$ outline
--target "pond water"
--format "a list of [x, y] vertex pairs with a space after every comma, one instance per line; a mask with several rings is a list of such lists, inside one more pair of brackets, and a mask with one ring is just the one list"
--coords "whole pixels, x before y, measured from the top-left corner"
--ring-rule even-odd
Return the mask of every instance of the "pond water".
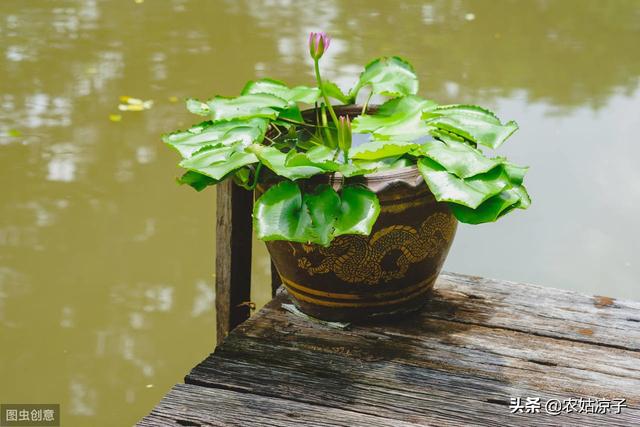
[[[527, 181], [534, 203], [528, 211], [514, 213], [495, 225], [461, 226], [446, 266], [447, 270], [530, 282], [583, 292], [638, 299], [640, 190], [639, 146], [640, 122], [640, 3], [636, 0], [493, 1], [328, 1], [62, 0], [45, 2], [6, 0], [0, 1], [0, 195], [0, 403], [62, 403], [64, 425], [131, 425], [214, 346], [214, 191], [197, 192], [175, 185], [177, 155], [159, 142], [160, 133], [199, 121], [185, 111], [179, 98], [237, 94], [247, 79], [269, 75], [297, 85], [313, 83], [305, 42], [309, 30], [327, 30], [335, 38], [322, 66], [326, 75], [346, 87], [354, 82], [362, 64], [376, 56], [398, 54], [409, 59], [420, 73], [422, 95], [442, 103], [465, 102], [492, 107], [503, 119], [516, 119], [522, 128], [501, 151], [515, 162], [532, 166]], [[253, 262], [257, 303], [268, 300], [268, 259], [261, 243]], [[151, 109], [139, 112], [118, 112], [120, 95], [155, 101]]]

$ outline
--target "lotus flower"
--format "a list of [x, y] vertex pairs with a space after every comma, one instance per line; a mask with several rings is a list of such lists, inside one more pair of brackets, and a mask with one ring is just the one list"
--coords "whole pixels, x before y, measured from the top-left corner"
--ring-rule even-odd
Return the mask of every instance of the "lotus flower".
[[329, 47], [330, 43], [330, 38], [326, 33], [322, 32], [317, 33], [311, 32], [309, 38], [309, 49], [311, 57], [316, 61], [320, 59], [324, 53]]

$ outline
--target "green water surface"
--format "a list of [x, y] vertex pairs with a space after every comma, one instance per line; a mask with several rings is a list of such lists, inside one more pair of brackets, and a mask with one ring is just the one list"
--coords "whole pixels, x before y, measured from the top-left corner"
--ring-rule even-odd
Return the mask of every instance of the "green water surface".
[[[335, 38], [322, 64], [326, 76], [346, 87], [354, 82], [363, 64], [379, 55], [399, 54], [410, 60], [419, 71], [422, 95], [442, 103], [465, 102], [489, 106], [505, 119], [516, 119], [522, 128], [501, 151], [517, 163], [531, 165], [527, 183], [534, 202], [529, 211], [513, 213], [498, 223], [476, 227], [461, 226], [446, 266], [448, 270], [536, 283], [588, 293], [638, 299], [640, 216], [640, 90], [640, 3], [636, 0], [489, 1], [350, 1], [60, 0], [1, 0], [0, 9], [0, 403], [61, 403], [63, 426], [129, 426], [149, 411], [165, 391], [214, 348], [214, 191], [199, 193], [175, 185], [177, 155], [160, 143], [158, 134], [197, 122], [176, 99], [237, 94], [248, 79], [270, 75], [293, 84], [313, 84], [312, 70], [305, 43], [308, 31], [327, 30]], [[262, 305], [268, 298], [268, 258], [261, 244], [254, 258], [255, 300]], [[120, 95], [155, 101], [151, 109], [140, 112], [118, 112]]]

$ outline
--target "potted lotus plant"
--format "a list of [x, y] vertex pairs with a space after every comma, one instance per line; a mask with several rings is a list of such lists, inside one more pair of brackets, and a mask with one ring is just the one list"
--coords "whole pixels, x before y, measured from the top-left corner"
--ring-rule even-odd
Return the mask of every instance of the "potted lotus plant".
[[[355, 86], [346, 92], [321, 76], [319, 62], [331, 43], [325, 33], [311, 33], [308, 43], [315, 70], [316, 85], [290, 87], [278, 80], [264, 79], [248, 82], [239, 96], [230, 98], [218, 96], [206, 101], [187, 99], [187, 110], [208, 119], [186, 130], [166, 134], [162, 139], [181, 154], [180, 166], [187, 170], [178, 181], [199, 191], [227, 179], [255, 194], [253, 221], [257, 237], [265, 241], [273, 261], [293, 302], [305, 313], [326, 320], [347, 321], [414, 311], [426, 301], [451, 245], [458, 222], [474, 224], [492, 222], [515, 209], [526, 209], [531, 202], [523, 183], [526, 167], [515, 165], [503, 157], [486, 155], [485, 151], [497, 149], [519, 128], [513, 120], [503, 124], [490, 110], [472, 105], [442, 105], [418, 95], [418, 78], [408, 61], [395, 56], [379, 58], [366, 65]], [[373, 94], [386, 100], [379, 105], [369, 105]], [[356, 106], [357, 97], [367, 101]]]

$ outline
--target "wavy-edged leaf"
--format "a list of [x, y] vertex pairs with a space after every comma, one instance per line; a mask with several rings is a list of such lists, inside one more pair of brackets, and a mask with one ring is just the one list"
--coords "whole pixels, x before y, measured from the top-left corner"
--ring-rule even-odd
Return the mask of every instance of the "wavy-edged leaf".
[[456, 134], [474, 142], [494, 149], [499, 147], [502, 143], [518, 129], [518, 125], [512, 120], [503, 125], [493, 112], [477, 106], [469, 105], [450, 105], [446, 106], [441, 106], [431, 111], [425, 112], [423, 117], [428, 125]]
[[423, 99], [416, 96], [408, 96], [389, 100], [379, 107], [378, 111], [373, 115], [362, 115], [355, 118], [352, 124], [353, 131], [357, 133], [373, 133], [375, 138], [384, 140], [395, 139], [408, 140], [417, 139], [428, 134], [429, 128], [422, 118], [424, 112], [433, 110], [437, 105], [432, 101]]
[[314, 243], [326, 246], [337, 236], [343, 234], [359, 234], [368, 235], [379, 214], [380, 208], [378, 200], [374, 193], [363, 187], [346, 186], [339, 196], [329, 184], [318, 185], [313, 192], [302, 193], [298, 185], [290, 181], [284, 181], [267, 190], [254, 204], [254, 228], [258, 237], [263, 240], [284, 240], [307, 243]]
[[307, 208], [303, 204], [302, 194], [298, 185], [290, 181], [283, 181], [270, 188], [255, 202], [253, 212], [253, 224], [258, 238], [265, 241], [278, 240], [284, 240], [298, 242], [310, 242], [313, 237], [309, 232], [312, 226], [312, 221]]
[[218, 184], [220, 181], [210, 177], [194, 171], [189, 170], [176, 180], [178, 184], [183, 185], [188, 185], [195, 189], [195, 190], [199, 192], [203, 190], [208, 186]]
[[462, 179], [449, 172], [441, 165], [428, 158], [421, 158], [417, 164], [419, 169], [429, 188], [437, 200], [456, 203], [475, 209], [483, 202], [489, 198], [497, 194], [510, 185], [508, 178], [501, 168], [495, 168], [489, 172], [477, 175], [467, 179]]
[[339, 172], [346, 177], [360, 176], [384, 171], [393, 170], [415, 165], [415, 161], [411, 159], [397, 156], [389, 157], [377, 160], [362, 160], [354, 159], [351, 163], [344, 165], [340, 168]]
[[292, 123], [287, 122], [281, 119], [286, 119], [298, 122], [304, 122], [304, 119], [298, 106], [294, 102], [290, 102], [288, 106], [282, 110], [280, 112], [278, 116], [278, 123], [284, 122], [285, 127], [292, 126]]
[[372, 141], [366, 142], [352, 148], [350, 151], [349, 157], [353, 159], [364, 160], [376, 160], [389, 157], [399, 156], [419, 147], [419, 144], [413, 142], [399, 141], [394, 141], [374, 140]]
[[409, 62], [397, 56], [379, 58], [367, 64], [364, 70], [361, 74], [358, 82], [350, 94], [351, 98], [355, 99], [360, 89], [366, 86], [371, 88], [372, 93], [388, 96], [403, 96], [416, 94], [418, 90], [418, 80], [415, 71]]
[[179, 131], [162, 136], [163, 141], [175, 149], [185, 158], [191, 157], [194, 153], [206, 147], [212, 147], [224, 145], [228, 146], [240, 142], [243, 146], [247, 146], [252, 143], [262, 141], [268, 124], [267, 119], [257, 118], [246, 120], [233, 120], [225, 122], [216, 122], [206, 121], [192, 127], [185, 131]]
[[438, 107], [438, 104], [434, 101], [415, 95], [407, 95], [409, 96], [391, 99], [382, 104], [378, 109], [377, 114], [384, 116], [389, 116], [396, 115], [400, 113], [413, 114], [413, 113], [430, 111]]
[[366, 188], [358, 186], [345, 186], [341, 192], [341, 200], [340, 215], [336, 221], [334, 235], [337, 236], [347, 234], [352, 234], [369, 235], [372, 227], [377, 219], [380, 212], [380, 204], [376, 194]]
[[254, 144], [246, 148], [256, 155], [262, 163], [278, 175], [293, 180], [310, 177], [318, 174], [326, 171], [316, 166], [287, 166], [287, 157], [295, 154], [294, 152], [284, 153], [274, 147]]
[[475, 209], [451, 203], [449, 205], [454, 215], [460, 222], [472, 224], [477, 224], [496, 221], [500, 217], [515, 208], [518, 204], [520, 200], [520, 194], [514, 188], [509, 188], [504, 190], [498, 194], [486, 200]]
[[324, 171], [333, 172], [340, 170], [342, 164], [335, 160], [337, 150], [323, 145], [318, 145], [305, 152], [297, 152], [293, 151], [288, 153], [285, 165], [288, 167], [307, 166], [311, 166], [323, 169]]
[[519, 201], [518, 205], [516, 207], [520, 209], [527, 209], [531, 204], [531, 200], [529, 195], [525, 187], [521, 185], [517, 185], [512, 188], [518, 195], [520, 200]]
[[519, 166], [507, 161], [502, 158], [500, 160], [506, 173], [514, 184], [520, 185], [523, 183], [524, 177], [529, 168], [528, 166]]
[[303, 195], [303, 203], [306, 207], [311, 218], [312, 226], [310, 233], [312, 236], [312, 242], [325, 246], [329, 245], [334, 236], [334, 229], [337, 218], [340, 213], [341, 203], [340, 197], [332, 187], [326, 184], [323, 184], [316, 187], [315, 191]]
[[255, 94], [244, 95], [234, 98], [216, 97], [206, 102], [210, 110], [213, 121], [224, 120], [228, 120], [240, 118], [249, 118], [260, 117], [274, 120], [278, 115], [280, 110], [285, 108], [289, 105], [286, 100], [271, 94], [259, 93]]
[[266, 78], [255, 81], [249, 81], [242, 90], [241, 95], [259, 94], [258, 93], [274, 95], [288, 102], [299, 102], [309, 104], [313, 104], [320, 96], [320, 90], [316, 87], [298, 86], [290, 88], [283, 82], [273, 79]]
[[329, 97], [337, 100], [345, 104], [350, 104], [354, 102], [354, 101], [349, 95], [344, 93], [337, 85], [337, 84], [331, 81], [325, 80], [322, 85], [324, 93]]
[[180, 166], [189, 170], [203, 174], [217, 180], [221, 180], [231, 172], [242, 167], [252, 163], [256, 163], [258, 159], [254, 154], [243, 151], [240, 145], [224, 146], [203, 150], [198, 152], [191, 157], [180, 162]]
[[435, 140], [428, 141], [421, 145], [418, 152], [428, 157], [444, 167], [450, 172], [461, 178], [466, 178], [483, 173], [487, 172], [500, 164], [500, 163], [486, 157], [478, 150], [466, 143], [457, 141], [451, 138], [443, 138], [446, 142]]
[[251, 169], [248, 167], [242, 167], [235, 170], [231, 177], [234, 183], [243, 188], [247, 190], [252, 190], [254, 189], [251, 185], [249, 181], [251, 176]]
[[419, 114], [408, 116], [406, 120], [402, 121], [382, 127], [375, 131], [373, 134], [374, 139], [381, 140], [391, 140], [395, 139], [406, 140], [414, 140], [419, 139], [427, 135], [429, 130], [424, 121], [421, 119]]
[[185, 100], [187, 110], [194, 114], [204, 116], [209, 116], [211, 113], [209, 106], [204, 102], [194, 98], [189, 98]]

